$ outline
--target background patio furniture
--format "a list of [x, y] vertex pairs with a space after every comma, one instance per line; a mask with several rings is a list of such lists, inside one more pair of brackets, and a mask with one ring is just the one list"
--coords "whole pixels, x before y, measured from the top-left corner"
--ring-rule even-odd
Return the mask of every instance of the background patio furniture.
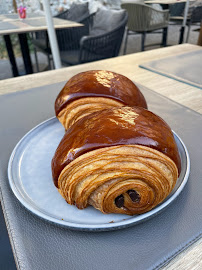
[[190, 33], [190, 29], [193, 24], [195, 24], [199, 26], [199, 29], [202, 21], [202, 6], [197, 6], [199, 7], [195, 7], [192, 12], [189, 20], [187, 24], [188, 26], [188, 30], [186, 39], [186, 43], [188, 43]]
[[158, 10], [148, 5], [137, 3], [122, 3], [122, 8], [126, 9], [128, 13], [128, 22], [127, 26], [125, 43], [124, 50], [124, 55], [126, 52], [128, 36], [134, 34], [142, 34], [141, 49], [143, 51], [144, 51], [146, 34], [155, 32], [156, 33], [160, 33], [155, 30], [161, 30], [163, 31], [159, 32], [163, 34], [162, 39], [162, 45], [166, 47], [167, 41], [167, 31], [169, 20], [169, 11], [167, 10]]
[[[56, 35], [58, 42], [59, 50], [62, 50], [69, 47], [71, 48], [76, 46], [77, 45], [79, 41], [81, 36], [85, 35], [88, 31], [88, 30], [92, 15], [89, 14], [88, 3], [88, 2], [84, 3], [78, 3], [80, 4], [73, 3], [70, 8], [70, 9], [63, 12], [55, 16], [55, 18], [59, 18], [64, 20], [73, 21], [80, 23], [84, 26], [83, 27], [71, 29], [68, 29], [56, 30]], [[32, 43], [34, 44], [35, 52], [35, 57], [37, 65], [38, 67], [37, 50], [38, 50], [46, 54], [48, 59], [49, 68], [51, 68], [51, 61], [52, 59], [50, 46], [47, 31], [40, 31], [42, 32], [37, 32], [32, 35]]]
[[[186, 39], [186, 43], [188, 43], [190, 33], [190, 29], [192, 24], [196, 24], [200, 25], [200, 24], [202, 17], [202, 6], [197, 6], [197, 3], [194, 3], [193, 0], [189, 6], [187, 17], [186, 24], [188, 27], [187, 35]], [[180, 3], [177, 3], [169, 6], [170, 14], [170, 23], [173, 24], [182, 24], [183, 18], [184, 20], [184, 15], [185, 7], [186, 3], [184, 2]], [[193, 5], [192, 3], [193, 1]]]
[[60, 50], [60, 51], [71, 50], [79, 49], [79, 43], [82, 36], [88, 35], [93, 23], [93, 18], [95, 14], [95, 13], [92, 14], [87, 14], [80, 19], [79, 22], [84, 25], [83, 26], [79, 28], [75, 28], [66, 30], [59, 30], [55, 33], [57, 33], [57, 37]]
[[167, 9], [169, 9], [170, 15], [170, 23], [178, 25], [178, 24], [181, 25], [179, 38], [179, 42], [177, 43], [182, 44], [184, 41], [184, 34], [187, 22], [189, 20], [191, 11], [192, 11], [193, 7], [197, 1], [197, 0], [145, 0], [145, 3], [156, 3], [160, 4], [163, 8], [164, 10], [167, 6]]
[[[34, 18], [30, 12], [26, 19], [17, 19], [10, 16], [11, 14], [6, 15], [1, 15], [0, 22], [0, 35], [4, 35], [9, 57], [14, 76], [19, 76], [15, 59], [15, 56], [13, 52], [12, 46], [9, 35], [12, 34], [18, 34], [25, 69], [26, 74], [30, 74], [33, 73], [32, 62], [30, 57], [30, 53], [28, 44], [27, 39], [27, 33], [29, 33], [47, 30], [47, 25], [45, 17], [35, 13]], [[64, 19], [55, 18], [53, 19], [55, 29], [60, 29], [76, 27], [81, 27], [82, 25], [76, 22], [63, 20]]]
[[180, 23], [181, 25], [183, 18], [185, 5], [186, 3], [184, 2], [180, 2], [182, 3], [178, 3], [169, 5], [170, 18], [170, 22], [176, 24]]
[[92, 25], [89, 29], [88, 34], [80, 38], [79, 46], [71, 49], [66, 49], [61, 51], [61, 60], [63, 64], [70, 65], [74, 65], [82, 63], [90, 62], [108, 58], [118, 56], [123, 38], [126, 24], [127, 24], [128, 16], [127, 12], [124, 10], [114, 10], [100, 9], [94, 16]]

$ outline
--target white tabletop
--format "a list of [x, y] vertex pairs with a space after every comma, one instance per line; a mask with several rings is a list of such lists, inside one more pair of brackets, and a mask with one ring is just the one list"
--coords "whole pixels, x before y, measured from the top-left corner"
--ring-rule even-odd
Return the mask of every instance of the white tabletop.
[[[43, 30], [47, 30], [46, 18], [43, 16], [39, 14], [28, 14], [26, 19], [19, 19], [17, 14], [1, 14], [0, 17], [0, 34], [4, 35], [6, 34], [19, 33], [34, 32]], [[57, 18], [53, 18], [54, 25], [55, 29], [69, 28], [72, 27], [80, 27], [83, 25], [82, 24], [75, 22], [67, 20]]]

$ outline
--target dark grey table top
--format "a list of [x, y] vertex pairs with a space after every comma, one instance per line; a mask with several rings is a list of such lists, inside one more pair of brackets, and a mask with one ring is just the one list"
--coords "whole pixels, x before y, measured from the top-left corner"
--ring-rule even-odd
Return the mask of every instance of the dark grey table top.
[[69, 230], [40, 219], [28, 211], [17, 201], [9, 187], [7, 175], [7, 166], [10, 155], [15, 145], [25, 133], [38, 124], [54, 115], [53, 103], [64, 82], [58, 84], [42, 87], [0, 97], [0, 120], [1, 124], [0, 137], [0, 181], [1, 197], [8, 231], [18, 269], [126, 269], [158, 269], [164, 265], [181, 251], [195, 241], [201, 236], [202, 212], [201, 205], [202, 201], [201, 192], [202, 184], [200, 180], [201, 170], [200, 162], [202, 158], [202, 153], [199, 147], [201, 141], [202, 125], [202, 116], [147, 89], [141, 88], [147, 100], [150, 110], [160, 115], [177, 133], [187, 146], [191, 160], [191, 173], [188, 182], [180, 196], [165, 211], [153, 218], [141, 224], [122, 230], [107, 232], [81, 232]]

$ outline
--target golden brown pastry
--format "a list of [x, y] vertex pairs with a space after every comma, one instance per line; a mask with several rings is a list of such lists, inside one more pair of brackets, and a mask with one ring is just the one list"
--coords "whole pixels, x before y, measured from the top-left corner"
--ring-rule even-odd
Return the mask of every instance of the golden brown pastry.
[[52, 172], [55, 185], [61, 194], [69, 204], [74, 204], [81, 210], [90, 204], [104, 213], [120, 213], [132, 215], [147, 212], [163, 201], [169, 194], [175, 186], [180, 170], [181, 163], [180, 158], [173, 134], [170, 128], [161, 118], [149, 111], [142, 108], [134, 107], [121, 107], [103, 110], [96, 112], [81, 119], [69, 128], [65, 134], [58, 147], [52, 160]]
[[136, 85], [130, 80], [126, 77], [122, 75], [110, 71], [100, 70], [91, 70], [84, 72], [80, 73], [72, 77], [65, 85], [61, 91], [56, 99], [55, 104], [55, 112], [57, 117], [67, 130], [71, 125], [82, 117], [96, 111], [113, 107], [118, 107], [126, 105], [131, 106], [139, 106], [147, 109], [147, 105], [144, 97]]

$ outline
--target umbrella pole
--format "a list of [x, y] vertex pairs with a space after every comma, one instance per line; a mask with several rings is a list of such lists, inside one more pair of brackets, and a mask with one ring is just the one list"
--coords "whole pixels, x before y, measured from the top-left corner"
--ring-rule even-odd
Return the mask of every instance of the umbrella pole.
[[52, 15], [50, 7], [50, 3], [49, 0], [43, 0], [43, 6], [44, 8], [48, 31], [48, 35], [50, 43], [50, 45], [52, 53], [54, 64], [56, 69], [58, 69], [62, 67], [61, 62], [58, 45], [57, 41], [56, 34], [53, 21]]
[[182, 44], [184, 39], [184, 33], [186, 25], [188, 12], [189, 8], [189, 0], [187, 0], [186, 3], [184, 13], [183, 21], [182, 26], [180, 32], [179, 44]]

